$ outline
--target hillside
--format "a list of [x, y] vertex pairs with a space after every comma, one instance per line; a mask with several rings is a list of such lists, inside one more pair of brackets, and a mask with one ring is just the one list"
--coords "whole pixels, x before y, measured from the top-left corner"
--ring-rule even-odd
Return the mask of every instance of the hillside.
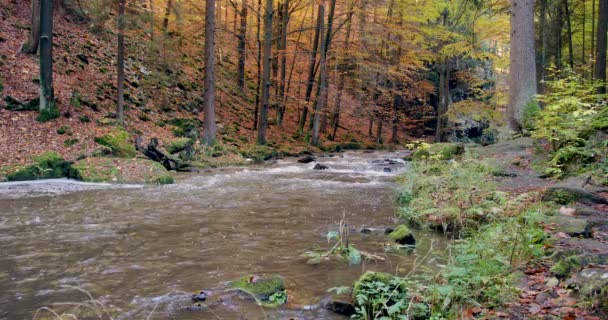
[[[1, 0], [0, 17], [0, 80], [2, 84], [0, 107], [0, 165], [28, 162], [31, 156], [47, 151], [55, 151], [70, 160], [89, 154], [97, 148], [94, 138], [112, 130], [115, 116], [116, 86], [115, 66], [116, 49], [115, 38], [111, 31], [94, 34], [89, 25], [73, 23], [56, 13], [54, 19], [54, 88], [61, 117], [50, 122], [42, 123], [35, 121], [37, 111], [9, 111], [12, 99], [25, 104], [39, 95], [38, 61], [36, 56], [19, 53], [20, 47], [26, 39], [29, 28], [30, 8], [28, 2]], [[164, 144], [174, 138], [173, 126], [166, 122], [172, 119], [203, 119], [201, 94], [202, 78], [202, 50], [198, 43], [184, 44], [179, 57], [160, 48], [150, 49], [145, 33], [130, 32], [126, 40], [128, 47], [126, 62], [126, 108], [127, 130], [134, 135], [141, 135], [145, 142], [154, 136]], [[231, 147], [243, 149], [255, 143], [256, 132], [253, 128], [255, 70], [248, 70], [248, 92], [239, 92], [234, 86], [236, 74], [235, 55], [226, 49], [218, 53], [217, 105], [220, 141]], [[337, 143], [355, 142], [363, 146], [376, 140], [367, 136], [368, 119], [357, 108], [358, 103], [344, 94], [340, 128], [336, 138]], [[299, 109], [289, 108], [286, 113], [282, 128], [270, 125], [269, 134], [269, 145], [278, 149], [297, 151], [309, 148], [304, 138], [296, 136]], [[335, 89], [330, 86], [329, 99], [334, 99]], [[391, 130], [384, 130], [385, 141], [389, 140]], [[305, 70], [295, 70], [295, 74], [301, 74]], [[271, 119], [276, 117], [271, 109]], [[157, 59], [148, 59], [151, 55]]]

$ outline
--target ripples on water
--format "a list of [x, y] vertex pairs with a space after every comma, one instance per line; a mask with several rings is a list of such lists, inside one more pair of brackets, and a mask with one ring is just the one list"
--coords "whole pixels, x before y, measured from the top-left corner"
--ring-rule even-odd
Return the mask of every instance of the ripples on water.
[[[63, 285], [76, 286], [88, 291], [110, 309], [113, 316], [119, 319], [145, 319], [155, 305], [154, 319], [212, 319], [218, 316], [224, 319], [282, 319], [293, 316], [303, 319], [337, 318], [321, 309], [302, 311], [318, 304], [331, 287], [350, 284], [365, 270], [396, 272], [398, 264], [405, 273], [417, 256], [426, 254], [432, 240], [438, 253], [432, 254], [426, 264], [430, 266], [437, 264], [445, 241], [434, 235], [419, 235], [419, 245], [415, 251], [401, 256], [383, 254], [381, 244], [386, 240], [382, 234], [363, 235], [353, 231], [350, 241], [360, 249], [387, 256], [387, 262], [351, 266], [335, 261], [313, 266], [306, 264], [299, 254], [315, 246], [328, 247], [324, 234], [336, 229], [343, 214], [352, 228], [359, 229], [364, 226], [382, 228], [396, 224], [394, 200], [396, 185], [391, 181], [395, 175], [407, 169], [399, 153], [347, 153], [329, 157], [319, 157], [318, 161], [331, 168], [323, 171], [312, 170], [314, 163], [300, 164], [293, 159], [279, 160], [275, 163], [256, 167], [219, 169], [199, 174], [180, 175], [174, 185], [158, 186], [91, 184], [62, 180], [27, 183], [5, 183], [0, 185], [0, 319], [30, 319], [37, 308], [58, 302], [87, 300], [84, 294]], [[229, 299], [210, 311], [180, 313], [179, 308], [188, 303], [188, 292], [221, 287], [231, 280], [248, 273], [259, 274], [279, 274], [285, 277], [290, 299], [289, 305], [279, 310], [263, 310], [251, 303]], [[396, 159], [394, 165], [383, 162], [384, 158]]]

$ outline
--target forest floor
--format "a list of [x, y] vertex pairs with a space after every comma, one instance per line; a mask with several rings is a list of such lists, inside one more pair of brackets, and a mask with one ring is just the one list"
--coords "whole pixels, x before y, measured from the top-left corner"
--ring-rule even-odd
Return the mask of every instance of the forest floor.
[[[519, 282], [518, 286], [521, 291], [516, 301], [505, 304], [503, 309], [495, 314], [498, 318], [521, 319], [601, 319], [598, 315], [588, 310], [608, 310], [606, 299], [608, 284], [608, 189], [593, 185], [588, 176], [580, 176], [558, 182], [540, 178], [533, 168], [533, 164], [538, 161], [540, 156], [534, 141], [528, 138], [520, 138], [508, 142], [482, 148], [476, 148], [475, 153], [507, 174], [499, 179], [499, 189], [517, 194], [532, 191], [553, 192], [555, 201], [563, 200], [563, 205], [557, 214], [542, 225], [551, 238], [547, 249], [553, 252], [551, 256], [539, 261], [530, 262], [523, 271], [524, 275]], [[575, 198], [568, 197], [575, 194]]]

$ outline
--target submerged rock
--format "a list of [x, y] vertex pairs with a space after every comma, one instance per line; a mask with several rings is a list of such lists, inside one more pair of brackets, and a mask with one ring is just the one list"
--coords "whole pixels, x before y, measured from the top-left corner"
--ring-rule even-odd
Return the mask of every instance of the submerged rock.
[[335, 313], [349, 317], [355, 314], [356, 310], [354, 304], [350, 302], [343, 301], [337, 300], [330, 300], [325, 306], [325, 308]]
[[313, 170], [325, 170], [329, 169], [329, 167], [325, 165], [318, 163], [313, 167]]
[[311, 155], [307, 155], [297, 160], [297, 162], [302, 163], [308, 163], [313, 162], [317, 159]]
[[414, 236], [412, 232], [404, 225], [399, 225], [396, 229], [388, 234], [389, 239], [390, 238], [399, 244], [404, 245], [415, 245], [416, 241]]
[[208, 297], [209, 295], [208, 293], [204, 291], [200, 291], [199, 293], [195, 294], [194, 293], [191, 297], [194, 302], [201, 302], [205, 301]]
[[384, 169], [383, 167], [383, 172], [387, 172], [388, 173], [392, 172], [392, 169], [387, 167], [385, 167]]

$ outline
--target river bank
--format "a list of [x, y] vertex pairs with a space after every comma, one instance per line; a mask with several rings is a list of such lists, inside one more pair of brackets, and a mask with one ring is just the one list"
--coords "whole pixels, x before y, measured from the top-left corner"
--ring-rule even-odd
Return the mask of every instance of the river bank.
[[409, 283], [410, 301], [418, 301], [425, 307], [416, 313], [407, 308], [409, 317], [462, 318], [498, 318], [521, 319], [535, 318], [562, 319], [599, 319], [606, 316], [608, 297], [605, 290], [608, 279], [608, 227], [605, 220], [608, 215], [607, 189], [593, 180], [591, 173], [561, 181], [550, 180], [534, 170], [544, 160], [536, 141], [528, 138], [521, 138], [486, 147], [471, 147], [454, 161], [443, 161], [440, 152], [416, 152], [425, 154], [401, 179], [402, 188], [399, 217], [423, 229], [439, 230], [457, 239], [451, 247], [447, 265], [440, 272], [421, 279], [403, 278], [403, 283]]

